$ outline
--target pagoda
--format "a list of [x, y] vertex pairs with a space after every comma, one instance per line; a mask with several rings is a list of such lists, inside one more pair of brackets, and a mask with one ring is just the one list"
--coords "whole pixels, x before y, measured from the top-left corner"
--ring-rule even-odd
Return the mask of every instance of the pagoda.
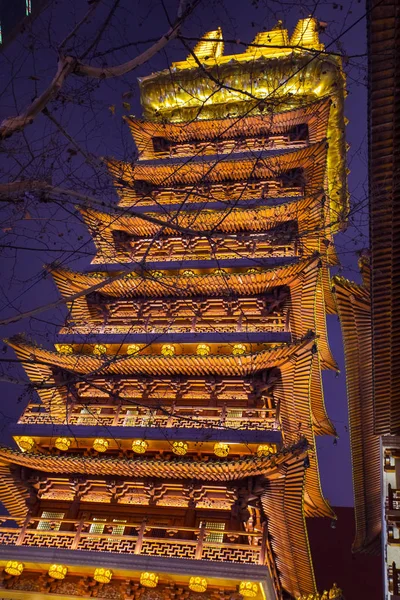
[[[345, 223], [348, 208], [343, 105], [345, 84], [339, 56], [327, 53], [319, 40], [319, 23], [312, 17], [299, 21], [290, 38], [280, 22], [274, 30], [260, 33], [241, 54], [225, 55], [221, 29], [207, 33], [183, 61], [139, 81], [144, 119], [126, 118], [139, 153], [134, 164], [110, 158], [106, 161], [120, 201], [112, 213], [92, 205], [79, 208], [98, 250], [87, 273], [52, 267], [51, 273], [68, 307], [68, 316], [54, 349], [45, 349], [17, 336], [10, 341], [38, 395], [12, 428], [16, 448], [0, 448], [0, 498], [9, 513], [2, 517], [0, 532], [0, 595], [4, 598], [108, 598], [140, 600], [214, 600], [318, 598], [305, 518], [335, 517], [321, 489], [314, 437], [337, 434], [325, 411], [321, 370], [337, 368], [327, 340], [326, 314], [337, 311], [328, 270], [337, 263], [333, 237]], [[328, 598], [342, 597], [335, 584]]]

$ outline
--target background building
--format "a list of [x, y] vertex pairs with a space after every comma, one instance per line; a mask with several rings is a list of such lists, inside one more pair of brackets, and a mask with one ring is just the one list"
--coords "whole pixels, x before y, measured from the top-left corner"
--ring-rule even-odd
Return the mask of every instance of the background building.
[[8, 45], [20, 32], [24, 31], [31, 21], [39, 15], [41, 11], [45, 9], [52, 0], [0, 0], [0, 26], [1, 30], [0, 45], [0, 50]]
[[385, 0], [375, 7], [371, 1], [368, 24], [369, 44], [369, 130], [370, 218], [372, 337], [374, 412], [374, 428], [377, 435], [381, 436], [382, 510], [382, 535], [385, 583], [385, 598], [400, 598], [400, 584], [398, 571], [400, 566], [400, 514], [397, 490], [400, 486], [400, 390], [399, 386], [400, 360], [398, 347], [399, 341], [399, 298], [398, 287], [400, 268], [399, 250], [400, 240], [400, 220], [398, 208], [400, 199], [400, 190], [398, 180], [400, 170], [399, 135], [400, 111], [399, 85], [400, 81], [400, 46], [400, 3], [395, 0]]

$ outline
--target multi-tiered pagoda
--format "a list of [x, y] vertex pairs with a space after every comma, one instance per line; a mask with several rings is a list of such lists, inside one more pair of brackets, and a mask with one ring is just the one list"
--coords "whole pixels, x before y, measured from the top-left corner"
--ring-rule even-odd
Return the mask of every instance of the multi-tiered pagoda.
[[[0, 528], [1, 596], [5, 598], [75, 598], [230, 600], [248, 597], [263, 600], [317, 596], [305, 517], [335, 517], [321, 490], [314, 437], [336, 433], [325, 411], [321, 378], [322, 369], [337, 369], [327, 341], [326, 314], [336, 311], [330, 288], [329, 268], [336, 263], [333, 235], [344, 224], [347, 208], [343, 103], [344, 79], [339, 58], [325, 52], [318, 35], [319, 23], [312, 18], [299, 21], [291, 37], [281, 25], [260, 34], [243, 53], [225, 56], [221, 30], [209, 32], [184, 61], [140, 81], [144, 120], [127, 119], [140, 157], [134, 164], [109, 159], [107, 163], [121, 201], [112, 214], [91, 206], [81, 210], [97, 248], [93, 269], [83, 274], [59, 268], [51, 272], [70, 312], [55, 349], [44, 349], [19, 338], [10, 340], [40, 398], [29, 404], [12, 432], [19, 448], [0, 450], [1, 470], [0, 497], [9, 512]], [[328, 598], [340, 597], [335, 585]]]

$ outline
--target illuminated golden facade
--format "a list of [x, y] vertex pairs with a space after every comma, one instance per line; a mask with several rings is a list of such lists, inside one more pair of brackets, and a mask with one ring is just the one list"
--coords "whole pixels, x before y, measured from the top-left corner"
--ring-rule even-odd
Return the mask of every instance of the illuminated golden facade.
[[[282, 27], [260, 34], [244, 53], [226, 57], [220, 30], [207, 34], [186, 60], [140, 81], [145, 121], [127, 119], [140, 156], [134, 165], [112, 159], [107, 163], [121, 201], [112, 214], [88, 208], [82, 212], [98, 250], [93, 263], [108, 269], [78, 273], [59, 268], [51, 273], [70, 310], [55, 351], [39, 348], [18, 337], [10, 340], [41, 400], [28, 405], [13, 431], [19, 449], [0, 449], [2, 500], [12, 516], [0, 529], [0, 557], [5, 565], [0, 594], [8, 598], [29, 589], [52, 595], [148, 599], [226, 600], [250, 597], [260, 600], [317, 597], [305, 517], [334, 516], [320, 486], [314, 436], [336, 434], [324, 407], [321, 370], [337, 368], [327, 341], [326, 313], [335, 311], [328, 268], [336, 262], [333, 235], [346, 221], [347, 203], [343, 104], [344, 80], [339, 59], [322, 51], [316, 19], [300, 20], [291, 38]], [[10, 559], [17, 563], [13, 574], [6, 570]], [[328, 598], [340, 598], [340, 591], [333, 587]]]

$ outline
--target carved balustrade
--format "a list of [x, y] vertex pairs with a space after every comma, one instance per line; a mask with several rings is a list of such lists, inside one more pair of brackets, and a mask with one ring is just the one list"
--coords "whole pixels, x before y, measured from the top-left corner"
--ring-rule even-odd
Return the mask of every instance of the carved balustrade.
[[[114, 521], [100, 523], [104, 530], [98, 534], [90, 530], [92, 525], [99, 526], [99, 521], [89, 520], [54, 519], [28, 516], [24, 519], [5, 516], [0, 518], [0, 544], [5, 545], [53, 548], [86, 551], [109, 552], [175, 558], [266, 565], [273, 564], [271, 553], [268, 543], [266, 529], [262, 532], [226, 531], [201, 526], [196, 528], [152, 525], [144, 521], [140, 523], [126, 522], [119, 524]], [[10, 521], [12, 526], [6, 526]]]
[[[275, 409], [239, 408], [232, 409], [232, 415], [227, 407], [172, 406], [162, 409], [148, 409], [144, 407], [136, 407], [133, 403], [128, 405], [86, 404], [74, 404], [68, 407], [68, 411], [64, 422], [70, 425], [91, 425], [137, 427], [174, 427], [199, 428], [208, 427], [217, 428], [228, 427], [232, 429], [265, 431], [266, 430], [279, 430]], [[53, 416], [41, 404], [29, 404], [18, 422], [22, 423], [53, 424]]]
[[[400, 489], [393, 488], [389, 482], [388, 487], [388, 495], [386, 501], [386, 505], [388, 509], [388, 510], [392, 511], [400, 511]], [[400, 516], [400, 512], [399, 512], [399, 516]]]
[[397, 597], [400, 593], [400, 571], [397, 567], [395, 561], [388, 568], [388, 576], [389, 592]]

